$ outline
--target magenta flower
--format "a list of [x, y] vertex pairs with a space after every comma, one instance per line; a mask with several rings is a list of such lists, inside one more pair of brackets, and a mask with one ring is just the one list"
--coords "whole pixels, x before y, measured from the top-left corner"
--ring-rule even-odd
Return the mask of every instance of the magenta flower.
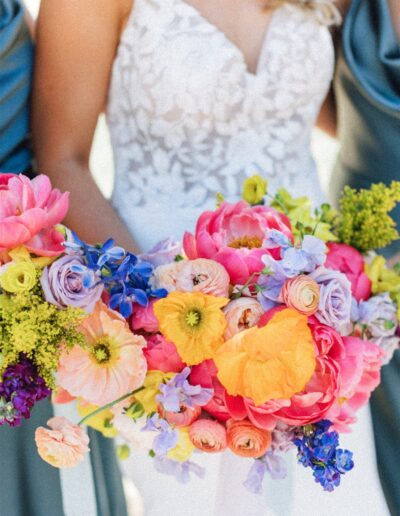
[[6, 174], [0, 177], [0, 251], [6, 251], [22, 245], [35, 254], [41, 256], [56, 256], [63, 252], [62, 244], [64, 237], [54, 227], [64, 219], [69, 207], [69, 193], [62, 193], [56, 189], [52, 189], [49, 178], [43, 175], [38, 176], [32, 180], [24, 176]]
[[245, 284], [252, 274], [260, 271], [265, 267], [261, 259], [264, 254], [274, 254], [279, 257], [280, 248], [269, 250], [262, 246], [269, 229], [276, 229], [292, 239], [289, 219], [270, 207], [262, 206], [251, 207], [244, 200], [233, 204], [223, 203], [220, 208], [215, 211], [204, 212], [198, 220], [195, 235], [186, 232], [184, 239], [184, 249], [189, 259], [204, 258], [215, 260], [223, 265], [230, 276], [232, 284]]

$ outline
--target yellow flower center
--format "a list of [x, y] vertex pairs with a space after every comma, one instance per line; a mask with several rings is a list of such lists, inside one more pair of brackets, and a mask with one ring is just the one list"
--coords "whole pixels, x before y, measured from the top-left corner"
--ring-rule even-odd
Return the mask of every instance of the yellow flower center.
[[91, 352], [92, 357], [97, 364], [103, 366], [107, 365], [108, 366], [112, 365], [118, 358], [117, 353], [114, 352], [115, 348], [113, 342], [106, 338], [98, 340], [94, 345]]
[[237, 249], [242, 248], [246, 248], [250, 249], [257, 248], [261, 248], [262, 246], [262, 241], [259, 237], [255, 236], [245, 236], [235, 239], [229, 243], [229, 247]]
[[196, 309], [192, 309], [187, 312], [185, 317], [185, 321], [188, 326], [192, 328], [196, 327], [200, 324], [201, 320], [201, 315], [200, 311]]

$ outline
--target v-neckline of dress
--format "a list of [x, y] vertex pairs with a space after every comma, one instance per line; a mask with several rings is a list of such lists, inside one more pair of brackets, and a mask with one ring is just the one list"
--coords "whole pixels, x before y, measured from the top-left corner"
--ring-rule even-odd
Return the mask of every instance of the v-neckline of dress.
[[224, 40], [235, 52], [239, 56], [244, 68], [246, 75], [252, 78], [257, 78], [261, 72], [261, 65], [266, 52], [266, 49], [271, 37], [271, 33], [273, 32], [273, 27], [276, 21], [278, 13], [282, 10], [284, 6], [276, 8], [272, 13], [268, 22], [264, 30], [263, 40], [260, 49], [258, 57], [256, 61], [256, 68], [254, 72], [249, 69], [249, 66], [244, 53], [241, 48], [232, 41], [227, 34], [200, 12], [197, 8], [186, 2], [186, 0], [174, 0], [175, 2], [180, 4], [190, 13], [194, 14], [197, 18], [203, 22]]

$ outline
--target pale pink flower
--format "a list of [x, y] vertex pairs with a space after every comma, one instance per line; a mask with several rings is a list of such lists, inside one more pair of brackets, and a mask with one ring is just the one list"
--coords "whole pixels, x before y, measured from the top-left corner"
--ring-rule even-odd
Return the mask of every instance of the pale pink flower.
[[64, 240], [64, 236], [53, 228], [62, 221], [68, 211], [69, 203], [69, 193], [62, 194], [59, 190], [52, 188], [49, 178], [43, 175], [39, 175], [32, 180], [23, 175], [3, 174], [0, 179], [0, 251], [6, 251], [23, 245], [32, 253], [41, 256], [55, 256], [61, 254], [64, 250], [61, 244]]
[[109, 309], [101, 301], [96, 304], [94, 312], [82, 323], [80, 330], [86, 337], [87, 347], [75, 346], [72, 350], [64, 352], [61, 357], [57, 376], [58, 384], [72, 395], [81, 398], [90, 403], [100, 406], [107, 404], [128, 393], [142, 386], [147, 372], [147, 365], [142, 349], [147, 343], [142, 336], [134, 335], [130, 330], [125, 320], [117, 313]]
[[227, 439], [226, 430], [224, 426], [216, 421], [205, 419], [199, 419], [190, 425], [189, 434], [190, 440], [195, 447], [200, 450], [207, 453], [216, 453], [225, 450], [227, 446]]
[[178, 278], [181, 270], [184, 265], [184, 261], [180, 261], [178, 262], [174, 262], [157, 267], [154, 271], [150, 282], [154, 289], [158, 289], [163, 288], [170, 292], [176, 291]]
[[179, 272], [176, 284], [177, 291], [190, 292], [194, 292], [199, 291], [205, 294], [223, 297], [228, 297], [229, 293], [229, 287], [230, 279], [228, 273], [222, 265], [212, 260], [199, 258], [185, 262]]
[[79, 426], [72, 423], [64, 417], [57, 416], [50, 419], [47, 423], [50, 429], [42, 427], [37, 428], [35, 434], [35, 439], [39, 454], [42, 459], [51, 465], [58, 468], [70, 468], [75, 466], [84, 459], [84, 455], [89, 451], [89, 439], [84, 430]]
[[257, 325], [264, 312], [260, 304], [256, 299], [243, 297], [232, 301], [223, 309], [227, 323], [227, 327], [224, 336], [226, 340], [231, 338], [238, 333], [242, 331]]
[[282, 289], [281, 294], [282, 300], [288, 307], [293, 308], [305, 315], [312, 315], [319, 309], [320, 289], [316, 281], [310, 277], [305, 275], [301, 275], [286, 281]]

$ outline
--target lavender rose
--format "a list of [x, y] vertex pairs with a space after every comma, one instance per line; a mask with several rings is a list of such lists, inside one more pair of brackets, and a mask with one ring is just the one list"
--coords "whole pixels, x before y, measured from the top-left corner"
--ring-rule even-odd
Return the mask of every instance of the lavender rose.
[[345, 275], [338, 271], [328, 269], [324, 267], [319, 267], [310, 275], [317, 283], [320, 287], [320, 297], [318, 311], [314, 314], [320, 322], [337, 329], [349, 322], [350, 318], [352, 303], [351, 284]]
[[50, 267], [46, 267], [43, 271], [41, 279], [41, 283], [46, 301], [61, 308], [69, 306], [84, 309], [88, 314], [92, 312], [96, 303], [100, 298], [103, 291], [103, 285], [97, 283], [98, 279], [93, 271], [86, 267], [81, 257], [74, 255], [65, 255], [54, 262]]

